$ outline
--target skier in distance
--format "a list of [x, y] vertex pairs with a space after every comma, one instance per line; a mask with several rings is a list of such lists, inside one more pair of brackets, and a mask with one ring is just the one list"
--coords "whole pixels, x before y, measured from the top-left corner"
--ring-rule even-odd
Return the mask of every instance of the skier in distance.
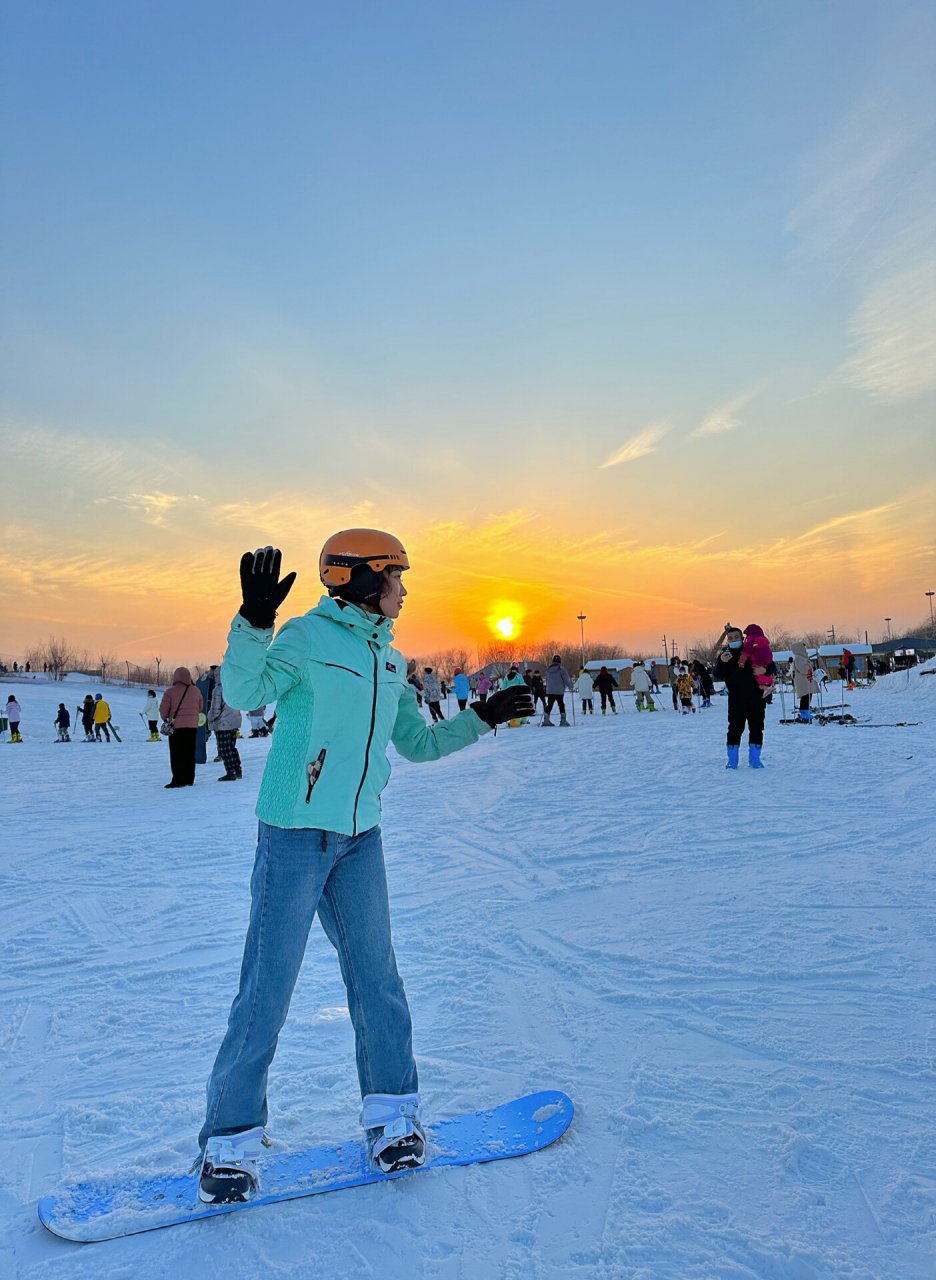
[[507, 689], [437, 724], [428, 724], [419, 711], [404, 656], [392, 646], [393, 626], [408, 592], [401, 579], [410, 564], [400, 540], [383, 531], [354, 529], [331, 535], [320, 552], [319, 574], [327, 593], [310, 612], [288, 621], [273, 639], [274, 620], [295, 579], [295, 571], [280, 579], [281, 552], [271, 547], [243, 554], [240, 566], [242, 605], [232, 624], [222, 668], [226, 697], [240, 709], [277, 701], [277, 726], [258, 797], [259, 833], [251, 887], [251, 906], [238, 992], [208, 1085], [206, 1116], [198, 1141], [202, 1151], [199, 1198], [208, 1203], [243, 1201], [256, 1194], [267, 1109], [267, 1077], [316, 913], [338, 956], [355, 1035], [362, 1113], [371, 1159], [384, 1173], [415, 1167], [426, 1160], [409, 1009], [393, 951], [380, 825], [380, 795], [391, 773], [386, 753], [389, 742], [409, 761], [432, 761], [473, 743], [498, 724], [534, 711], [526, 686]]

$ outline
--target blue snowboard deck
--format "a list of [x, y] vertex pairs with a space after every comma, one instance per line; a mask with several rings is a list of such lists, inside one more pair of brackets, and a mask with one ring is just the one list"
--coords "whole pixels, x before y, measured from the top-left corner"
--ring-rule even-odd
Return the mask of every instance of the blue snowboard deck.
[[242, 1212], [273, 1203], [378, 1182], [399, 1180], [444, 1167], [493, 1161], [531, 1153], [555, 1142], [570, 1125], [574, 1110], [571, 1098], [559, 1091], [541, 1091], [482, 1112], [470, 1113], [433, 1124], [428, 1132], [429, 1162], [420, 1168], [389, 1175], [374, 1169], [360, 1140], [269, 1156], [260, 1161], [261, 1193], [247, 1203], [210, 1206], [198, 1201], [198, 1174], [172, 1175], [120, 1182], [104, 1178], [72, 1185], [59, 1194], [43, 1197], [38, 1204], [39, 1221], [50, 1231], [63, 1238], [84, 1243], [103, 1241], [234, 1212]]

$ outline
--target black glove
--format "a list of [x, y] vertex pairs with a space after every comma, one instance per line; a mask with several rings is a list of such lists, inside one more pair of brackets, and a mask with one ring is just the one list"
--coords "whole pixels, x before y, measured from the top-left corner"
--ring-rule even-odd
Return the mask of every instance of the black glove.
[[296, 573], [292, 572], [280, 582], [281, 551], [268, 546], [253, 553], [244, 553], [240, 563], [240, 573], [243, 601], [239, 613], [252, 626], [263, 629], [273, 628], [276, 613], [295, 581]]
[[527, 685], [514, 685], [501, 690], [489, 697], [486, 702], [474, 702], [470, 704], [473, 711], [492, 728], [511, 720], [534, 716], [535, 710], [531, 693]]

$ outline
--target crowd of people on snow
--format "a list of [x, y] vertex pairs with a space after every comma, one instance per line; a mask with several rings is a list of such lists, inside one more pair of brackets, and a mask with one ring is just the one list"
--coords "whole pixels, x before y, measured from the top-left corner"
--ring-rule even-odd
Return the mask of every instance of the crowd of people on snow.
[[[807, 723], [813, 718], [812, 703], [829, 677], [827, 671], [809, 655], [803, 642], [792, 644], [792, 656], [779, 671], [764, 629], [753, 623], [742, 630], [727, 625], [710, 656], [684, 661], [674, 654], [664, 669], [654, 660], [636, 659], [629, 667], [629, 683], [637, 711], [659, 712], [662, 686], [669, 689], [673, 710], [686, 716], [712, 707], [718, 681], [728, 699], [728, 767], [736, 768], [742, 733], [747, 729], [752, 767], [760, 767], [765, 705], [771, 703], [778, 678], [792, 684], [796, 719]], [[474, 698], [482, 705], [499, 690], [526, 686], [542, 727], [563, 727], [572, 727], [568, 715], [574, 694], [582, 717], [595, 716], [597, 701], [602, 715], [616, 715], [627, 684], [620, 681], [621, 672], [603, 664], [596, 670], [581, 666], [573, 677], [556, 654], [545, 666], [515, 664], [500, 673], [486, 669], [470, 676], [459, 667], [448, 680], [430, 666], [408, 661], [406, 680], [415, 690], [418, 706], [425, 707], [433, 724], [446, 721], [443, 705], [452, 694], [461, 713]], [[151, 688], [139, 713], [146, 726], [149, 742], [168, 741], [170, 774], [167, 790], [194, 785], [196, 764], [207, 764], [206, 744], [213, 734], [217, 751], [213, 761], [225, 766], [219, 782], [241, 781], [244, 772], [236, 741], [242, 737], [242, 712], [225, 701], [219, 666], [213, 665], [195, 681], [187, 667], [179, 666], [162, 698]], [[72, 714], [61, 701], [54, 722], [57, 742], [72, 742], [72, 727], [80, 725], [84, 743], [122, 741], [104, 695], [88, 693]], [[893, 660], [864, 658], [865, 670], [859, 673], [855, 653], [844, 647], [837, 675], [852, 690], [860, 673], [868, 683], [893, 669]], [[12, 693], [0, 708], [0, 735], [10, 731], [10, 743], [23, 743], [21, 702]], [[262, 705], [247, 712], [250, 738], [268, 737], [277, 718]], [[13, 673], [30, 673], [30, 664], [13, 663]], [[529, 724], [530, 716], [509, 721], [510, 728]], [[0, 662], [0, 675], [10, 671]]]

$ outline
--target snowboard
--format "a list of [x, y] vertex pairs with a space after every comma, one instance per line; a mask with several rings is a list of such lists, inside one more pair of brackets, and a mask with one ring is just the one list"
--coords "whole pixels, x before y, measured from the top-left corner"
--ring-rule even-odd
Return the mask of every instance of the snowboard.
[[198, 1173], [157, 1175], [149, 1178], [120, 1181], [104, 1177], [71, 1185], [58, 1194], [43, 1197], [38, 1203], [38, 1219], [52, 1234], [77, 1242], [97, 1242], [240, 1211], [250, 1210], [273, 1203], [377, 1182], [394, 1181], [445, 1167], [493, 1161], [532, 1153], [558, 1140], [570, 1125], [574, 1110], [571, 1098], [559, 1091], [541, 1091], [481, 1112], [468, 1113], [434, 1123], [427, 1131], [428, 1157], [425, 1166], [386, 1175], [373, 1166], [361, 1139], [267, 1156], [260, 1160], [260, 1188], [256, 1197], [245, 1203], [206, 1205], [198, 1199]]

